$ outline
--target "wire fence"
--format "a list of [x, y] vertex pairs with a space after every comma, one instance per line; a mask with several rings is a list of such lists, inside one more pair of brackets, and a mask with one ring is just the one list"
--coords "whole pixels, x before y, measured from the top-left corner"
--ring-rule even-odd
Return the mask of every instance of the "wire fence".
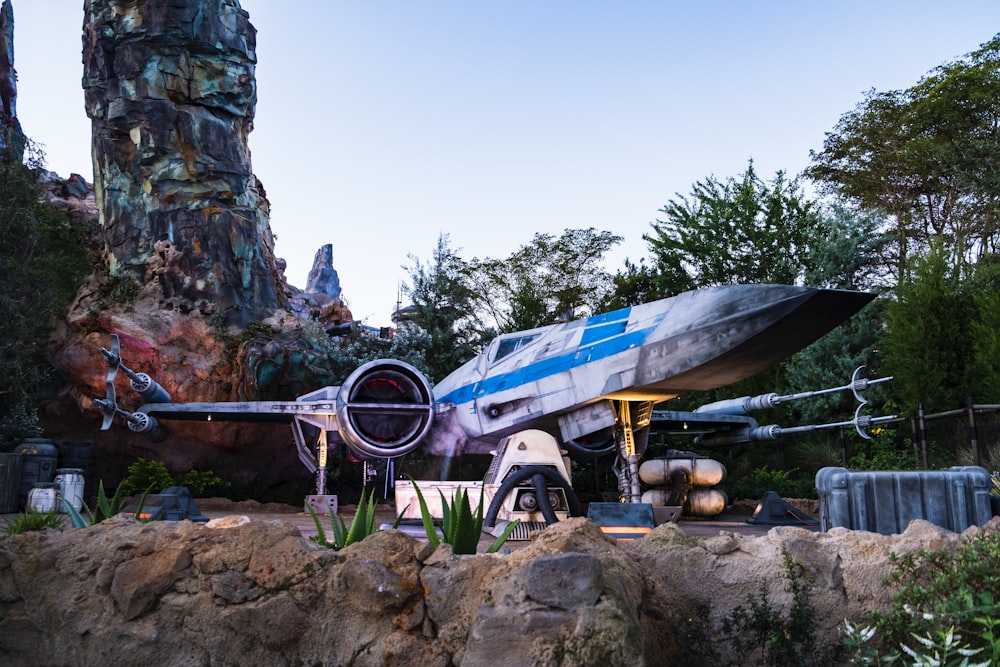
[[[970, 465], [981, 466], [992, 471], [1000, 470], [1000, 404], [976, 404], [970, 396], [964, 408], [929, 414], [925, 413], [922, 403], [912, 415], [882, 422], [886, 424], [896, 423], [898, 432], [908, 428], [915, 458], [924, 468], [928, 468], [937, 461], [952, 465]], [[847, 456], [846, 445], [842, 445], [842, 455], [846, 466]]]

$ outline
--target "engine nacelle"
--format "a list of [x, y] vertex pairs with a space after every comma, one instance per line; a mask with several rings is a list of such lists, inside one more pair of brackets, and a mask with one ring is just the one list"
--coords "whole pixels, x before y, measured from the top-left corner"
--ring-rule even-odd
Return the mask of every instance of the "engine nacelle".
[[129, 429], [136, 433], [140, 434], [150, 441], [156, 443], [160, 443], [167, 439], [168, 433], [167, 429], [154, 417], [143, 412], [134, 412], [127, 419]]
[[362, 458], [388, 458], [401, 456], [413, 450], [429, 432], [433, 422], [433, 396], [429, 382], [416, 368], [404, 362], [390, 359], [379, 359], [363, 365], [354, 371], [341, 386], [336, 401], [339, 434], [349, 448]]
[[170, 403], [172, 399], [170, 395], [159, 383], [154, 380], [146, 373], [137, 373], [131, 378], [130, 383], [132, 389], [138, 393], [142, 399], [143, 403]]

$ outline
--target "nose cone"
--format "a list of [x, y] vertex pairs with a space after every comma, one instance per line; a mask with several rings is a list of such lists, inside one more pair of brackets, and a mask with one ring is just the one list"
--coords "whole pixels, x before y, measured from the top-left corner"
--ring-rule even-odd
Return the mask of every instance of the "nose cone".
[[872, 300], [875, 295], [869, 293], [778, 285], [739, 285], [705, 289], [680, 295], [640, 356], [636, 384], [661, 393], [675, 395], [686, 391], [712, 389], [736, 382], [772, 366], [810, 344], [842, 323]]

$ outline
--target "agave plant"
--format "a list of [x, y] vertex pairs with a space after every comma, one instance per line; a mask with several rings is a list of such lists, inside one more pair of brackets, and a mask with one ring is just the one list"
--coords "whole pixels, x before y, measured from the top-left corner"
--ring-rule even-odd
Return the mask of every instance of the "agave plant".
[[[317, 529], [317, 534], [309, 539], [322, 546], [337, 550], [359, 541], [376, 532], [375, 497], [373, 488], [370, 494], [363, 489], [353, 520], [348, 528], [338, 514], [332, 514], [330, 518], [334, 541], [329, 541], [318, 517], [311, 505], [306, 505]], [[403, 514], [399, 515], [393, 524], [393, 528], [397, 527]]]
[[[84, 528], [111, 518], [123, 511], [122, 485], [119, 485], [110, 501], [106, 495], [103, 484], [103, 479], [99, 483], [97, 500], [94, 510], [90, 509], [84, 501], [81, 508], [86, 512], [87, 518], [83, 517], [79, 511], [65, 498], [63, 500], [72, 524], [74, 528]], [[146, 498], [152, 488], [152, 484], [143, 493], [138, 506], [134, 514], [137, 518], [141, 518]]]
[[[442, 541], [452, 546], [453, 554], [477, 554], [478, 543], [482, 533], [483, 519], [483, 500], [485, 494], [481, 493], [477, 509], [473, 513], [466, 489], [457, 489], [450, 503], [445, 498], [443, 493], [439, 490], [441, 498], [443, 515], [442, 526], [442, 537], [438, 536], [434, 522], [421, 491], [414, 479], [410, 478], [416, 492], [420, 508], [423, 525], [429, 542], [436, 548]], [[509, 524], [487, 549], [486, 553], [494, 553], [499, 550], [520, 521], [516, 520]]]

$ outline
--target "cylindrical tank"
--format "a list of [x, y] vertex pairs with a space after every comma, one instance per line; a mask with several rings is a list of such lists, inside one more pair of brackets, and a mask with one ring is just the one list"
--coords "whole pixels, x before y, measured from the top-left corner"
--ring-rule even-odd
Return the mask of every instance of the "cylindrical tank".
[[50, 483], [38, 483], [29, 491], [26, 503], [26, 510], [32, 512], [46, 513], [58, 510], [58, 498], [59, 488], [57, 484], [49, 482]]
[[643, 483], [655, 486], [671, 483], [672, 473], [682, 470], [688, 473], [689, 477], [688, 483], [693, 486], [700, 487], [708, 487], [717, 485], [724, 481], [726, 476], [726, 470], [723, 464], [713, 459], [705, 458], [669, 458], [665, 459], [651, 459], [642, 463], [639, 474]]
[[92, 443], [84, 441], [63, 441], [57, 445], [59, 455], [58, 468], [76, 468], [82, 470], [85, 484], [85, 488], [96, 489], [98, 481], [96, 473], [95, 458]]
[[684, 506], [684, 511], [692, 516], [709, 517], [713, 517], [722, 513], [728, 505], [728, 498], [724, 491], [712, 488], [714, 489], [692, 489]]
[[53, 482], [58, 458], [58, 448], [47, 438], [26, 438], [15, 448], [15, 452], [22, 454], [21, 472], [18, 504], [20, 508], [26, 508], [29, 493], [36, 484]]
[[[694, 488], [689, 491], [683, 507], [685, 515], [703, 517], [713, 517], [722, 513], [728, 504], [728, 498], [722, 490], [711, 488]], [[646, 491], [642, 496], [642, 502], [658, 507], [664, 506], [671, 493], [670, 489], [659, 488]]]
[[[58, 468], [55, 480], [59, 487], [60, 495], [61, 499], [68, 501], [77, 511], [81, 510], [83, 505], [84, 483], [83, 470], [76, 468]], [[58, 508], [60, 512], [68, 512], [64, 503], [60, 502]]]

